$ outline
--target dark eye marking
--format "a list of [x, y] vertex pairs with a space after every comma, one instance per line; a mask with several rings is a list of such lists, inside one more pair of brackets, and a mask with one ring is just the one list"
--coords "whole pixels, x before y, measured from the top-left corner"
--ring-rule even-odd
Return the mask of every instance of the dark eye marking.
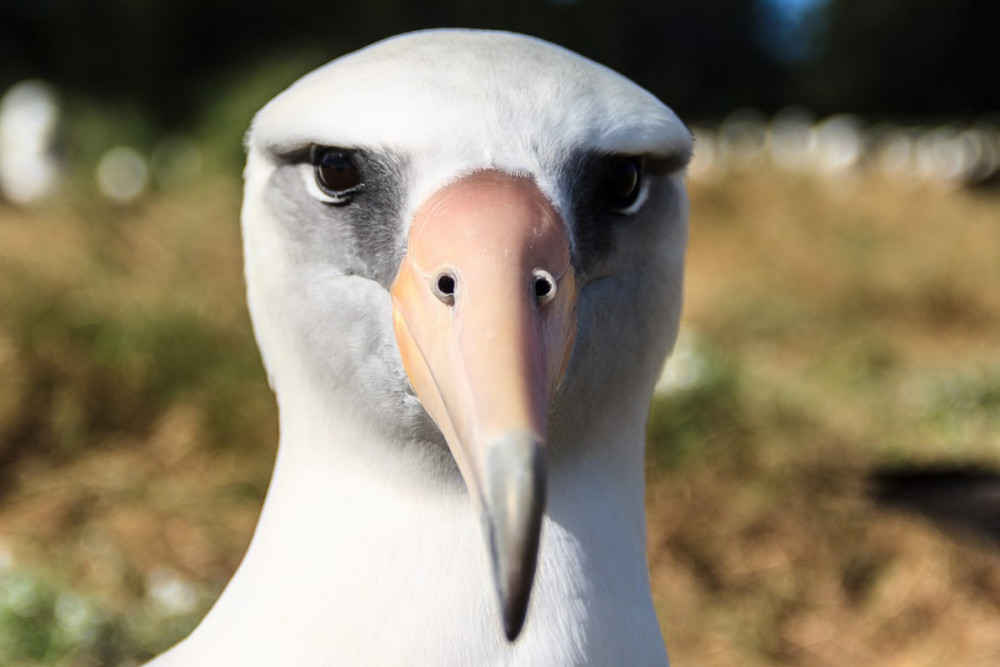
[[664, 206], [664, 198], [670, 196], [672, 189], [661, 184], [669, 179], [681, 176], [689, 158], [689, 153], [650, 153], [644, 154], [612, 153], [596, 150], [582, 150], [566, 158], [561, 177], [572, 207], [573, 231], [575, 239], [573, 261], [576, 269], [586, 275], [613, 252], [617, 236], [637, 227], [654, 224], [663, 219], [656, 216], [641, 216], [638, 211], [651, 203], [656, 207]]
[[314, 166], [316, 184], [322, 192], [335, 200], [330, 203], [344, 205], [350, 203], [355, 195], [362, 191], [365, 186], [362, 173], [356, 162], [353, 151], [335, 147], [313, 146], [310, 152], [311, 161]]
[[611, 160], [604, 169], [599, 186], [599, 191], [608, 209], [614, 212], [623, 212], [636, 202], [641, 191], [643, 171], [643, 160], [639, 157], [616, 157]]

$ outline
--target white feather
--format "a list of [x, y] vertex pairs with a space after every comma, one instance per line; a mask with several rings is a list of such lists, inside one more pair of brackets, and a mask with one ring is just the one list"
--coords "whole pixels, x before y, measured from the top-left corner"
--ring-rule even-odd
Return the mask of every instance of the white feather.
[[[371, 352], [384, 342], [352, 333], [389, 331], [390, 303], [384, 288], [363, 278], [319, 270], [303, 274], [267, 204], [267, 191], [281, 152], [314, 144], [388, 149], [406, 154], [414, 180], [407, 184], [405, 220], [440, 186], [477, 169], [494, 168], [530, 176], [562, 212], [572, 209], [558, 170], [575, 151], [590, 149], [623, 154], [688, 155], [691, 136], [672, 112], [646, 91], [606, 68], [540, 40], [507, 33], [468, 31], [428, 31], [390, 39], [336, 61], [302, 78], [258, 113], [250, 133], [243, 214], [249, 303], [255, 331], [279, 403], [282, 434], [273, 480], [250, 550], [223, 596], [192, 636], [156, 661], [155, 665], [658, 665], [667, 662], [646, 570], [643, 449], [645, 418], [659, 368], [677, 333], [687, 209], [679, 175], [645, 186], [621, 249], [581, 295], [577, 346], [567, 377], [586, 401], [554, 407], [549, 457], [548, 497], [537, 572], [526, 629], [513, 645], [503, 638], [479, 523], [459, 478], [439, 450], [387, 436], [355, 403], [350, 384], [396, 371]], [[311, 358], [300, 345], [304, 321], [331, 347], [323, 359]], [[300, 295], [303, 275], [314, 293], [336, 294], [336, 314]], [[606, 305], [635, 302], [649, 310], [626, 307], [626, 322], [607, 323]], [[329, 358], [346, 359], [329, 374], [316, 372]], [[644, 226], [636, 218], [655, 215], [666, 220]], [[403, 410], [421, 411], [414, 398]]]

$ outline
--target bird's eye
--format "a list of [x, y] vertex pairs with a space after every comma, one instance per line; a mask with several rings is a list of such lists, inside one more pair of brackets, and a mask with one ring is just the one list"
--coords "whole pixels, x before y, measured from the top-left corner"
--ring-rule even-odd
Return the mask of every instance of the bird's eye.
[[609, 208], [614, 211], [621, 212], [633, 205], [638, 198], [641, 188], [641, 173], [642, 163], [639, 157], [624, 157], [613, 160], [604, 173], [601, 182], [601, 192]]
[[313, 162], [315, 166], [315, 176], [317, 184], [324, 193], [347, 203], [352, 196], [364, 188], [361, 172], [355, 162], [352, 152], [337, 148], [316, 148], [313, 155]]

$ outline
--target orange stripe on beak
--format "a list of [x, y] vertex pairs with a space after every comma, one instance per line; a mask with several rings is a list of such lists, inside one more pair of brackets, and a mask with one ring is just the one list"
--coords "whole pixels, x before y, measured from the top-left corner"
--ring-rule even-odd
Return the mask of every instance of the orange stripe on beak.
[[446, 438], [473, 501], [483, 519], [506, 635], [513, 641], [524, 623], [537, 555], [545, 488], [544, 446], [550, 400], [565, 371], [575, 336], [577, 291], [565, 223], [532, 181], [488, 170], [469, 176], [435, 193], [416, 214], [410, 231], [408, 251], [392, 290], [394, 325], [403, 363], [417, 395]]

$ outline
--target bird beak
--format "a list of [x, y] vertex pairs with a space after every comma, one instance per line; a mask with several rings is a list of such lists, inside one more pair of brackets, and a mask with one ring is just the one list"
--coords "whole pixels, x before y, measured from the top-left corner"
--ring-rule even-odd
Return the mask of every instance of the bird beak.
[[506, 636], [512, 642], [523, 627], [536, 565], [545, 495], [545, 444], [550, 400], [565, 371], [575, 338], [577, 291], [566, 227], [561, 217], [531, 180], [486, 170], [467, 177], [436, 192], [414, 215], [407, 252], [392, 290], [394, 330], [406, 371], [417, 396], [444, 436], [482, 520]]

